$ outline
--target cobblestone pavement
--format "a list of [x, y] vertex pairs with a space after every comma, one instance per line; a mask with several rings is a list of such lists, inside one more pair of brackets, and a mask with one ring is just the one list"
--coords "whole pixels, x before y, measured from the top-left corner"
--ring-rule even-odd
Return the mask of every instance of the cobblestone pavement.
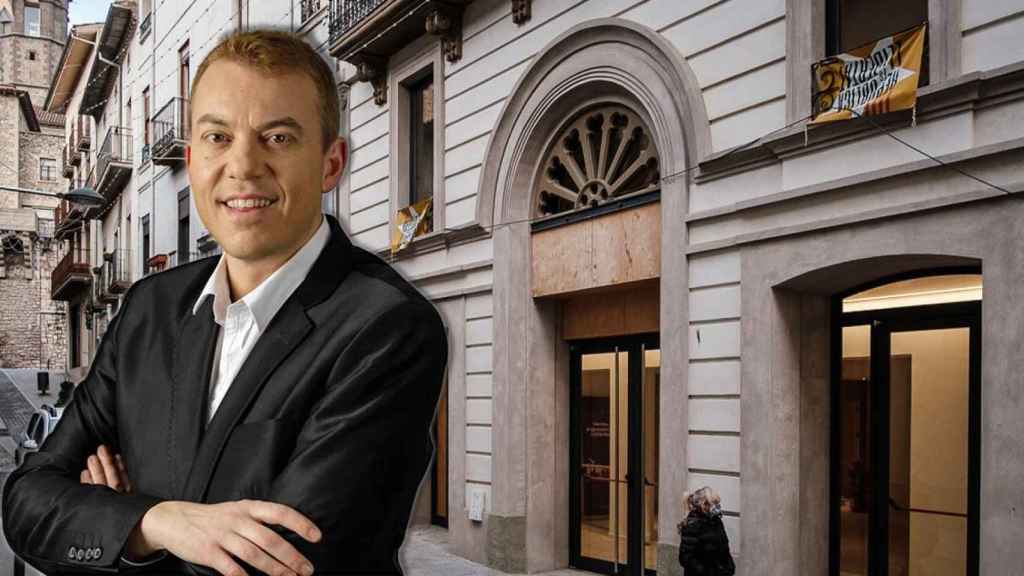
[[[504, 576], [508, 573], [492, 569], [470, 561], [451, 552], [448, 540], [448, 530], [434, 526], [417, 526], [408, 529], [406, 541], [400, 552], [401, 563], [407, 576]], [[544, 576], [587, 576], [594, 573], [575, 570], [565, 569], [540, 573]]]

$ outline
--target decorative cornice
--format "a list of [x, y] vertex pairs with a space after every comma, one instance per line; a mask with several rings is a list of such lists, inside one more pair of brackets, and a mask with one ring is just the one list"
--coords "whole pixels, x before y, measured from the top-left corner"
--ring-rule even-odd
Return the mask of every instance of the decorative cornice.
[[440, 37], [443, 51], [448, 62], [454, 63], [461, 59], [463, 38], [462, 31], [462, 10], [444, 10], [437, 8], [428, 13], [425, 22], [425, 29], [427, 33]]
[[[712, 154], [698, 164], [700, 168], [693, 181], [703, 183], [776, 163], [784, 159], [834, 147], [840, 144], [878, 135], [878, 125], [894, 129], [909, 125], [913, 113], [909, 110], [868, 119], [856, 119], [813, 126], [800, 124], [766, 137], [745, 148], [734, 151], [726, 150]], [[976, 109], [1024, 98], [1024, 61], [992, 70], [967, 74], [955, 79], [924, 87], [919, 90], [916, 116], [919, 123], [937, 119], [968, 110]]]
[[531, 6], [533, 1], [529, 0], [512, 0], [512, 18], [514, 23], [518, 25], [523, 25], [531, 19], [532, 15]]

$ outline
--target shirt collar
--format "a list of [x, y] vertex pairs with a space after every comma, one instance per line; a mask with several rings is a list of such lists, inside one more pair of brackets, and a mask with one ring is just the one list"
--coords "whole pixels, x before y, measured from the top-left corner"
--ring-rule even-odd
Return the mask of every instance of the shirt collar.
[[247, 307], [254, 317], [258, 330], [262, 332], [287, 299], [303, 281], [329, 240], [330, 230], [326, 217], [322, 216], [320, 225], [312, 237], [293, 256], [248, 294], [236, 302], [231, 303], [227, 272], [226, 255], [222, 254], [214, 271], [209, 278], [193, 307], [192, 314], [196, 313], [207, 296], [214, 296], [213, 309], [214, 319], [220, 326], [224, 324], [229, 306], [239, 304]]

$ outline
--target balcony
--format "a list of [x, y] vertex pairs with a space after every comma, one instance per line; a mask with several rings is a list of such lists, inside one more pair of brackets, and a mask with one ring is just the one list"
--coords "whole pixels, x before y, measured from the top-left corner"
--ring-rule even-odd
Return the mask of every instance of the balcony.
[[[134, 20], [134, 2], [116, 1], [110, 4], [102, 29], [97, 38], [97, 54], [109, 62], [119, 63], [125, 51], [125, 44], [132, 36]], [[111, 94], [117, 83], [117, 67], [104, 63], [98, 57], [90, 70], [79, 108], [84, 113], [98, 119], [103, 113], [105, 108], [104, 104]]]
[[51, 276], [51, 300], [70, 301], [83, 290], [88, 289], [92, 281], [92, 274], [89, 262], [89, 250], [78, 249], [67, 252], [54, 269]]
[[322, 0], [301, 0], [301, 22], [303, 25], [319, 12], [323, 5], [327, 3]]
[[69, 147], [65, 146], [62, 149], [62, 174], [65, 178], [72, 179], [74, 175], [74, 165], [71, 163]]
[[110, 202], [123, 190], [129, 179], [132, 171], [133, 147], [132, 137], [130, 129], [121, 127], [110, 127], [97, 155], [97, 191]]
[[370, 81], [374, 90], [374, 102], [380, 106], [387, 102], [387, 75], [386, 64], [389, 57], [424, 33], [440, 36], [443, 51], [448, 62], [456, 62], [462, 57], [462, 11], [471, 0], [330, 0], [329, 38], [330, 52], [334, 57], [348, 62], [356, 67], [356, 81]]
[[169, 258], [167, 254], [157, 254], [152, 256], [143, 263], [143, 275], [146, 276], [153, 273], [159, 272], [167, 268]]
[[129, 272], [130, 252], [123, 250], [115, 250], [112, 252], [104, 254], [104, 261], [100, 268], [98, 279], [99, 289], [97, 293], [97, 298], [100, 302], [115, 303], [119, 296], [126, 292], [131, 283]]
[[150, 152], [153, 164], [160, 165], [174, 166], [183, 163], [185, 147], [189, 139], [188, 110], [189, 100], [179, 97], [174, 97], [158, 111], [151, 121], [153, 142]]
[[207, 256], [197, 251], [190, 251], [188, 252], [173, 252], [168, 255], [168, 267], [171, 268], [193, 261], [200, 259]]
[[55, 211], [54, 226], [53, 237], [57, 240], [62, 240], [68, 236], [73, 231], [77, 230], [82, 221], [83, 212], [80, 206], [73, 204], [66, 200], [62, 200], [58, 205]]
[[88, 117], [83, 115], [79, 115], [75, 122], [76, 126], [73, 132], [73, 142], [78, 152], [86, 152], [90, 149], [91, 143], [91, 124]]
[[151, 20], [152, 14], [148, 12], [141, 22], [139, 26], [139, 36], [140, 44], [147, 37], [151, 27]]

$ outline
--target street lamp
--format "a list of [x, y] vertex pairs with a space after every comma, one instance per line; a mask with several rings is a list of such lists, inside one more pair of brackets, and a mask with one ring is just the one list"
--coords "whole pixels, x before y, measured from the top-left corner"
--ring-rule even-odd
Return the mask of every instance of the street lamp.
[[66, 193], [62, 192], [54, 193], [16, 187], [0, 185], [0, 190], [8, 190], [17, 192], [44, 196], [55, 197], [88, 207], [99, 206], [103, 205], [106, 201], [103, 197], [90, 187], [82, 187]]

